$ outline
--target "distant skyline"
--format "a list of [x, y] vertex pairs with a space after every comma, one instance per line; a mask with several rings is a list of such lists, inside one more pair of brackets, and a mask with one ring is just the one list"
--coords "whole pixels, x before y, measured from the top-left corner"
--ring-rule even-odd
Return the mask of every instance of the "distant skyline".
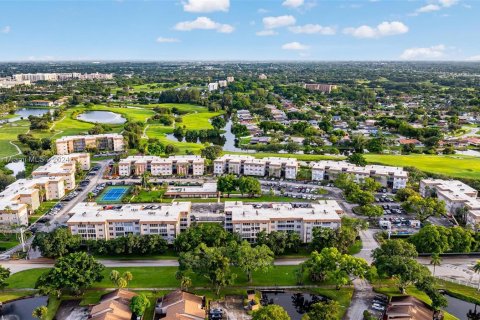
[[157, 1], [153, 0], [45, 1], [18, 1], [0, 1], [0, 61], [61, 61], [146, 60], [150, 61], [173, 60], [252, 60], [257, 61], [284, 60], [360, 60], [433, 60], [480, 61], [480, 2], [456, 0], [407, 0], [403, 1], [375, 0], [342, 1], [300, 0], [169, 0]]

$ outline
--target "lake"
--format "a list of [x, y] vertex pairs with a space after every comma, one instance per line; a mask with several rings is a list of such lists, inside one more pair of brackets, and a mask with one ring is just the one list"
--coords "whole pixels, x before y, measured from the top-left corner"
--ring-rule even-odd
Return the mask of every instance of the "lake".
[[15, 117], [3, 120], [0, 123], [13, 122], [18, 121], [22, 119], [27, 119], [30, 115], [37, 116], [41, 116], [49, 112], [53, 114], [53, 109], [33, 108], [20, 108], [22, 109], [17, 109], [15, 113]]
[[480, 319], [480, 308], [473, 303], [468, 302], [448, 295], [444, 295], [448, 302], [448, 306], [444, 309], [448, 312], [461, 320], [467, 320]]
[[21, 172], [25, 171], [25, 163], [22, 161], [13, 161], [4, 166], [13, 171], [13, 176], [16, 176]]
[[2, 308], [0, 312], [2, 320], [15, 320], [19, 319], [24, 320], [37, 320], [31, 316], [34, 309], [40, 306], [46, 306], [48, 301], [48, 296], [39, 296], [37, 297], [33, 297], [17, 300], [10, 302], [4, 303]]
[[310, 307], [315, 303], [328, 300], [323, 296], [306, 293], [284, 292], [274, 292], [262, 291], [262, 297], [261, 304], [264, 305], [274, 304], [282, 306], [288, 313], [292, 320], [300, 320], [305, 313], [309, 311]]
[[85, 121], [94, 123], [111, 124], [122, 124], [126, 122], [127, 120], [121, 115], [120, 114], [108, 111], [88, 111], [81, 114], [77, 117], [77, 119]]

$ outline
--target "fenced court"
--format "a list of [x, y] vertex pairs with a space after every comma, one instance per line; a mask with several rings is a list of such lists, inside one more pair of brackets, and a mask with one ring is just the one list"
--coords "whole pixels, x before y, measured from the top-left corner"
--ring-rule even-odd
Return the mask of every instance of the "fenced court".
[[108, 186], [97, 199], [98, 204], [99, 203], [117, 203], [121, 202], [122, 198], [127, 194], [130, 188], [129, 186]]

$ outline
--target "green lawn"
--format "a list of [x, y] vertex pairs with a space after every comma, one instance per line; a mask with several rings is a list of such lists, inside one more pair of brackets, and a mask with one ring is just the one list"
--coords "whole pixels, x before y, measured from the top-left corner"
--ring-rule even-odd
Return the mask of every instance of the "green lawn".
[[14, 247], [20, 243], [18, 239], [17, 234], [13, 233], [7, 233], [5, 234], [0, 234], [0, 252], [7, 250]]
[[[106, 268], [104, 272], [104, 280], [94, 285], [93, 288], [110, 288], [114, 286], [109, 279], [109, 273], [114, 269], [122, 273], [129, 270], [133, 275], [133, 279], [128, 286], [130, 288], [175, 288], [179, 286], [179, 281], [175, 279], [175, 274], [178, 269], [177, 267], [118, 267], [116, 268]], [[257, 272], [253, 272], [253, 282], [249, 284], [245, 275], [239, 270], [235, 268], [234, 269], [238, 276], [233, 286], [246, 286], [250, 285], [255, 286], [291, 286], [296, 285], [296, 280], [295, 271], [299, 266], [276, 266], [267, 273]], [[17, 289], [23, 289], [34, 288], [35, 283], [39, 276], [48, 270], [47, 268], [42, 268], [38, 269], [32, 269], [13, 274], [8, 280], [8, 288]], [[210, 286], [205, 278], [195, 274], [191, 275], [194, 287]], [[306, 278], [306, 284], [310, 283]]]
[[58, 202], [56, 201], [44, 201], [37, 210], [35, 210], [34, 214], [30, 215], [28, 219], [30, 224], [34, 223], [35, 222], [52, 208]]
[[3, 302], [31, 295], [35, 293], [34, 291], [21, 290], [9, 291], [5, 290], [7, 291], [4, 291], [0, 292], [0, 302]]
[[138, 195], [132, 197], [130, 200], [131, 203], [144, 203], [161, 202], [160, 200], [163, 195], [165, 192], [164, 188], [161, 190], [154, 190], [150, 191], [146, 190], [141, 190], [138, 194]]
[[182, 122], [177, 124], [181, 126], [185, 126], [187, 130], [214, 129], [209, 120], [214, 117], [218, 116], [222, 114], [222, 112], [200, 112], [198, 113], [193, 113], [182, 116]]
[[18, 153], [17, 149], [9, 142], [11, 141], [15, 142], [17, 139], [17, 135], [26, 133], [29, 129], [29, 121], [25, 120], [21, 120], [13, 123], [4, 124], [0, 126], [0, 158], [12, 156]]
[[475, 288], [458, 284], [452, 282], [441, 280], [437, 280], [440, 288], [445, 290], [451, 295], [460, 299], [472, 302], [473, 303], [480, 304], [480, 292]]
[[476, 157], [459, 155], [424, 155], [420, 154], [406, 155], [381, 155], [367, 154], [365, 156], [368, 162], [396, 166], [412, 166], [426, 172], [445, 175], [453, 177], [464, 178], [480, 179], [480, 158]]

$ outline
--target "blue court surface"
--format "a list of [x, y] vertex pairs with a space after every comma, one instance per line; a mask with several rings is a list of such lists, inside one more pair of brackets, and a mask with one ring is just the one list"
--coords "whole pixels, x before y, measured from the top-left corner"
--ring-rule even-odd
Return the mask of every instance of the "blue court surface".
[[120, 202], [124, 195], [128, 192], [129, 188], [128, 186], [110, 186], [104, 191], [100, 197], [99, 196], [98, 202]]

